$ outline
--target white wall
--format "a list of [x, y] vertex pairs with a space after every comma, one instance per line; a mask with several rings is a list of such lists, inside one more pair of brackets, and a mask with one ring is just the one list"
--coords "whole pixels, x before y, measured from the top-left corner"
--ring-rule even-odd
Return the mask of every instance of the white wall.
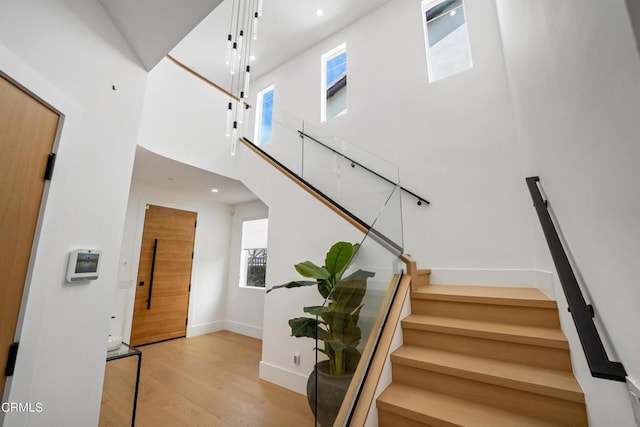
[[231, 227], [231, 205], [207, 200], [206, 195], [200, 198], [158, 187], [133, 183], [128, 204], [125, 231], [123, 238], [119, 272], [119, 288], [116, 294], [113, 311], [116, 318], [111, 324], [111, 333], [123, 336], [126, 343], [130, 337], [137, 280], [137, 272], [139, 261], [146, 205], [150, 204], [190, 211], [197, 213], [197, 225], [194, 246], [187, 332], [188, 337], [218, 331], [224, 329], [226, 298], [227, 269], [229, 264], [228, 246]]
[[[333, 243], [340, 240], [359, 242], [363, 235], [271, 166], [243, 146], [239, 150], [240, 166], [239, 172], [243, 179], [243, 183], [269, 207], [268, 265], [266, 278], [267, 288], [301, 278], [292, 266], [308, 259], [322, 266], [327, 251]], [[302, 393], [306, 391], [306, 380], [315, 363], [314, 341], [306, 338], [298, 339], [290, 336], [290, 329], [287, 322], [290, 318], [303, 316], [303, 306], [322, 304], [322, 299], [315, 288], [279, 289], [264, 296], [264, 328], [262, 332], [263, 351], [259, 377]], [[301, 364], [296, 366], [293, 362], [293, 353], [301, 353]]]
[[[587, 292], [586, 299], [595, 306], [597, 324], [613, 348], [609, 355], [611, 359], [623, 362], [628, 374], [636, 380], [640, 378], [640, 342], [637, 338], [638, 312], [637, 306], [640, 296], [635, 265], [640, 254], [640, 198], [638, 194], [639, 179], [637, 162], [640, 157], [638, 138], [640, 134], [640, 61], [624, 0], [604, 2], [593, 0], [579, 3], [554, 3], [529, 0], [516, 2], [499, 0], [498, 5], [508, 74], [520, 138], [527, 155], [527, 173], [541, 176], [541, 183], [548, 197], [551, 210], [558, 221]], [[572, 344], [574, 368], [585, 391], [591, 426], [632, 425], [629, 401], [624, 384], [591, 378], [571, 321], [563, 309], [564, 300], [560, 297], [563, 326]], [[533, 227], [536, 238], [536, 266], [541, 269], [553, 269], [538, 223]], [[563, 295], [559, 287], [555, 295]]]
[[433, 202], [430, 206], [417, 206], [416, 201], [403, 194], [405, 249], [422, 265], [432, 268], [437, 281], [449, 281], [449, 271], [460, 269], [482, 270], [483, 281], [506, 282], [515, 277], [518, 282], [533, 281], [530, 223], [530, 208], [512, 114], [495, 5], [492, 0], [465, 2], [474, 65], [473, 69], [433, 83], [428, 83], [424, 37], [420, 0], [394, 0], [252, 83], [252, 94], [271, 84], [275, 85], [274, 110], [317, 122], [320, 118], [320, 56], [332, 48], [346, 41], [348, 52], [348, 113], [321, 125], [323, 131], [337, 135], [399, 166], [402, 184]]
[[226, 116], [228, 98], [217, 89], [200, 80], [169, 60], [165, 58], [149, 73], [148, 88], [145, 99], [138, 144], [160, 155], [232, 178], [237, 178], [237, 159], [230, 156], [230, 138], [225, 136]]
[[[0, 3], [0, 70], [15, 79], [63, 113], [65, 118], [57, 150], [58, 158], [52, 182], [48, 187], [26, 290], [17, 337], [20, 347], [15, 374], [8, 382], [3, 401], [42, 403], [43, 413], [3, 413], [5, 426], [97, 425], [101, 397], [110, 309], [115, 289], [117, 268], [128, 190], [145, 87], [146, 74], [97, 1], [61, 0], [8, 0]], [[87, 284], [68, 285], [64, 281], [68, 252], [76, 248], [97, 248], [103, 251], [100, 278]]]
[[[252, 94], [274, 83], [274, 115], [295, 126], [292, 116], [316, 122], [323, 132], [337, 135], [400, 166], [402, 184], [433, 201], [431, 207], [419, 206], [405, 196], [403, 205], [405, 249], [422, 265], [431, 267], [439, 281], [464, 277], [466, 282], [534, 284], [536, 277], [531, 244], [530, 209], [511, 110], [495, 6], [492, 0], [466, 2], [474, 69], [432, 84], [428, 82], [420, 1], [395, 0], [252, 83]], [[280, 283], [296, 277], [291, 265], [306, 259], [320, 261], [331, 243], [354, 233], [324, 209], [305, 199], [292, 184], [280, 183], [281, 179], [246, 157], [244, 150], [240, 156], [239, 178], [270, 206], [269, 283]], [[300, 314], [296, 307], [311, 304], [314, 296], [310, 289], [269, 293], [265, 299], [264, 344], [261, 377], [302, 392], [306, 375], [313, 367], [311, 344], [290, 338], [286, 320]], [[346, 41], [348, 49], [348, 114], [319, 125], [321, 100], [320, 78], [322, 54]], [[302, 353], [302, 364], [298, 367], [292, 364], [292, 352]], [[297, 154], [292, 147], [284, 152], [295, 162]], [[283, 148], [264, 146], [275, 153]]]
[[[269, 209], [263, 202], [259, 201], [248, 202], [232, 206], [231, 230], [228, 249], [229, 259], [226, 306], [225, 329], [257, 338], [262, 338], [265, 290], [261, 288], [240, 287], [239, 282], [241, 245], [242, 235], [242, 224], [244, 220], [265, 218], [269, 217]], [[268, 258], [267, 271], [271, 268], [270, 264], [271, 258], [271, 248], [268, 246]]]

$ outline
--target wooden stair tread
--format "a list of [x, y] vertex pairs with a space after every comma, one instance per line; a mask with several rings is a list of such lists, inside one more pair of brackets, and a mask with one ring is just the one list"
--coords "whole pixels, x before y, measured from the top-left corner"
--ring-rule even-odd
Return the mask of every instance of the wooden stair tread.
[[537, 288], [493, 287], [489, 286], [469, 286], [447, 285], [429, 285], [418, 287], [415, 291], [411, 293], [411, 297], [417, 299], [425, 299], [446, 301], [469, 302], [485, 304], [509, 305], [546, 308], [557, 308], [556, 302], [547, 296]]
[[550, 347], [561, 349], [569, 349], [567, 340], [563, 332], [559, 329], [507, 324], [503, 323], [484, 322], [472, 320], [412, 314], [402, 321], [402, 327], [412, 329], [444, 333], [489, 339]]
[[584, 404], [584, 396], [577, 381], [571, 372], [562, 371], [474, 356], [414, 346], [403, 345], [392, 354], [391, 360], [395, 363], [468, 379], [562, 399]]
[[558, 425], [486, 406], [405, 385], [392, 383], [377, 399], [378, 408], [407, 418], [427, 424], [453, 426], [469, 426], [484, 427], [507, 426], [511, 427], [526, 426], [554, 426]]

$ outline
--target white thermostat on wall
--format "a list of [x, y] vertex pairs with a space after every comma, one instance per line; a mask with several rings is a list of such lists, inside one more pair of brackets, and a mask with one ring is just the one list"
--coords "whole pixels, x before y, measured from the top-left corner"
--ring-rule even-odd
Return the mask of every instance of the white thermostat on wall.
[[101, 254], [100, 250], [77, 249], [70, 252], [68, 262], [67, 274], [66, 278], [68, 282], [73, 283], [82, 282], [92, 280], [96, 280], [98, 277]]

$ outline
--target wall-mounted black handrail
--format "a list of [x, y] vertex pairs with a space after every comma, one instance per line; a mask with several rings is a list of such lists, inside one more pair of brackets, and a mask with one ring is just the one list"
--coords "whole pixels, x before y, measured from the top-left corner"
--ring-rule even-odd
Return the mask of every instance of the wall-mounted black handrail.
[[[309, 135], [302, 131], [298, 130], [299, 135], [304, 138], [307, 138], [315, 142], [338, 155], [346, 159], [351, 162], [352, 167], [358, 166], [364, 169], [378, 177], [383, 180], [393, 185], [397, 185], [397, 184], [385, 177], [365, 166], [353, 159], [341, 153], [327, 145], [315, 138]], [[404, 187], [400, 186], [400, 189], [411, 195], [417, 199], [417, 205], [422, 205], [422, 203], [430, 204], [430, 202], [426, 199], [409, 190]]]
[[526, 182], [545, 236], [560, 282], [565, 294], [573, 320], [585, 354], [592, 376], [605, 379], [625, 382], [626, 372], [621, 362], [610, 361], [599, 334], [593, 321], [591, 307], [587, 305], [572, 268], [547, 208], [547, 203], [543, 198], [537, 183], [541, 180], [535, 176], [526, 178]]
[[353, 220], [370, 233], [381, 241], [395, 250], [400, 254], [404, 252], [404, 248], [365, 222], [340, 204], [335, 201], [304, 179], [251, 141], [245, 137], [241, 138], [255, 150], [302, 183], [310, 189], [326, 200]]

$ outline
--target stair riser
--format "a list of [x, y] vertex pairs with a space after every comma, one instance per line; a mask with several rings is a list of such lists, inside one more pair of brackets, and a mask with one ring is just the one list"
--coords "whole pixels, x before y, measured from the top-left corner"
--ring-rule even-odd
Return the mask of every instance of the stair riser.
[[430, 270], [418, 270], [417, 275], [417, 281], [416, 285], [419, 286], [428, 286], [430, 283]]
[[583, 404], [529, 392], [466, 379], [393, 363], [393, 381], [471, 401], [504, 410], [513, 412], [564, 425], [587, 426], [585, 408]]
[[556, 309], [529, 307], [507, 306], [503, 305], [431, 300], [413, 298], [411, 302], [413, 314], [422, 314], [432, 316], [447, 317], [463, 319], [512, 324], [530, 326], [552, 328], [560, 328], [558, 313]]
[[432, 424], [426, 424], [392, 413], [385, 410], [378, 409], [378, 426], [381, 427], [429, 427], [452, 426], [456, 426], [449, 423], [436, 425]]
[[533, 345], [479, 338], [405, 328], [403, 330], [403, 340], [405, 344], [425, 347], [506, 361], [527, 364], [546, 368], [571, 371], [571, 362], [568, 350]]

